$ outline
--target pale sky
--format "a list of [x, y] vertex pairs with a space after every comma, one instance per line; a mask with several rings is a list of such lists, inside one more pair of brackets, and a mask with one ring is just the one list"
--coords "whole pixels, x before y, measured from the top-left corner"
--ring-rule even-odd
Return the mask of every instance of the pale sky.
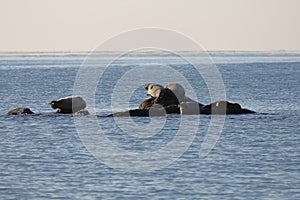
[[294, 0], [183, 0], [179, 1], [173, 0], [57, 0], [0, 0], [0, 51], [90, 51], [111, 37], [125, 31], [145, 27], [152, 27], [165, 28], [177, 31], [195, 40], [207, 50], [300, 50], [300, 0]]

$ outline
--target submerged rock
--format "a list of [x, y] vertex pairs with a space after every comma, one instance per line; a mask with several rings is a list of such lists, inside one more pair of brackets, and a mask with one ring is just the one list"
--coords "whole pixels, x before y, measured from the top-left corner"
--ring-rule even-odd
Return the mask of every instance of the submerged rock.
[[167, 114], [180, 114], [180, 111], [178, 106], [174, 105], [163, 107], [157, 104], [155, 104], [151, 107], [146, 109], [134, 109], [121, 112], [118, 112], [107, 115], [107, 117], [111, 117], [115, 116], [119, 117], [134, 116], [140, 116], [144, 117], [155, 116], [164, 116]]

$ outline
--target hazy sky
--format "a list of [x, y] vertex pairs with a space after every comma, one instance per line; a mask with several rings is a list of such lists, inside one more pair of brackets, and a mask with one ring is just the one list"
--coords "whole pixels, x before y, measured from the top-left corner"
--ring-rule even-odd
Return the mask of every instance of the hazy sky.
[[300, 0], [187, 0], [183, 1], [169, 0], [53, 0], [0, 0], [0, 51], [65, 51], [92, 50], [104, 41], [121, 32], [141, 27], [157, 27], [170, 29], [178, 31], [192, 38], [209, 50], [300, 50]]

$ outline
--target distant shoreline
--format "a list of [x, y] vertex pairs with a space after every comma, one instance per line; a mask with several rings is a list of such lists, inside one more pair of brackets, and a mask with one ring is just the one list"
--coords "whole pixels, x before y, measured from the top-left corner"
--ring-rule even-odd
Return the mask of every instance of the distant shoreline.
[[[192, 50], [190, 51], [183, 50], [185, 51], [168, 51], [171, 53], [191, 54], [191, 55], [195, 53], [206, 53], [212, 56], [213, 55], [222, 56], [220, 55], [229, 56], [240, 56], [244, 55], [251, 56], [251, 55], [255, 56], [259, 55], [270, 56], [275, 55], [273, 56], [288, 55], [300, 56], [300, 50], [295, 51], [287, 50], [268, 50], [264, 51], [242, 50], [213, 50], [197, 52]], [[36, 56], [44, 56], [52, 55], [65, 56], [76, 56], [80, 55], [85, 56], [92, 53], [95, 54], [105, 54], [107, 55], [112, 54], [112, 55], [120, 53], [125, 53], [122, 51], [0, 51], [0, 56], [11, 56], [15, 55]], [[148, 50], [144, 51], [130, 52], [133, 54], [167, 54], [168, 52], [161, 51], [157, 50]]]

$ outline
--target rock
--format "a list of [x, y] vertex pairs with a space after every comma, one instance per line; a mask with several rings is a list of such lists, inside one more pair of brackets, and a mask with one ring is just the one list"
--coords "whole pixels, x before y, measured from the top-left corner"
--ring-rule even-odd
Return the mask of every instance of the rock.
[[134, 109], [126, 111], [121, 112], [117, 112], [112, 114], [107, 115], [107, 117], [115, 117], [113, 116], [120, 117], [139, 116], [149, 117], [150, 116], [164, 116], [167, 114], [180, 114], [180, 110], [179, 110], [178, 106], [171, 105], [171, 106], [162, 107], [161, 105], [155, 104], [150, 108], [148, 109]]
[[197, 102], [189, 101], [191, 102], [184, 102], [180, 104], [179, 105], [180, 110], [180, 114], [185, 115], [191, 115], [200, 114], [200, 110], [203, 105], [204, 104], [201, 104]]
[[239, 104], [235, 103], [231, 103], [227, 101], [217, 101], [208, 105], [204, 105], [193, 100], [185, 96], [185, 90], [180, 84], [176, 83], [167, 83], [164, 87], [158, 84], [149, 83], [143, 88], [147, 91], [147, 95], [151, 98], [146, 99], [140, 104], [138, 109], [135, 109], [122, 112], [119, 112], [108, 115], [109, 117], [114, 116], [162, 116], [166, 114], [180, 114], [184, 115], [205, 114], [239, 114], [254, 113], [256, 112], [246, 109], [242, 108]]
[[200, 108], [200, 114], [243, 114], [250, 113], [254, 113], [256, 112], [247, 109], [243, 109], [240, 105], [236, 103], [232, 103], [227, 101], [217, 101], [215, 102], [204, 106]]

